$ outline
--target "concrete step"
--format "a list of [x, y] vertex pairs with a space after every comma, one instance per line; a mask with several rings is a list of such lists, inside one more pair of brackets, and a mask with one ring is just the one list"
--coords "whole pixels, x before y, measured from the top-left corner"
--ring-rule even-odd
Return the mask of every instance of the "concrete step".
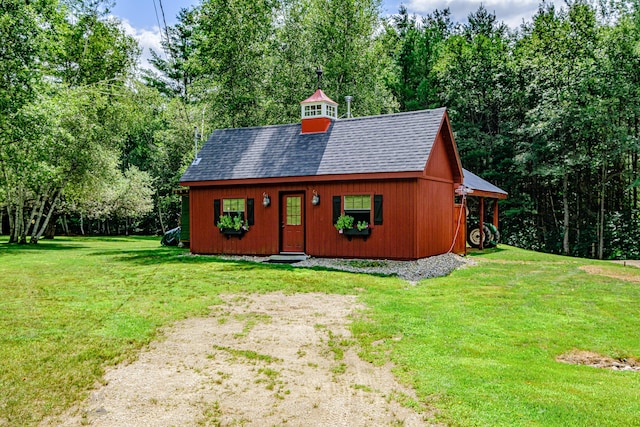
[[282, 253], [280, 254], [273, 255], [268, 258], [263, 262], [272, 263], [284, 263], [291, 264], [306, 260], [309, 257], [303, 253]]

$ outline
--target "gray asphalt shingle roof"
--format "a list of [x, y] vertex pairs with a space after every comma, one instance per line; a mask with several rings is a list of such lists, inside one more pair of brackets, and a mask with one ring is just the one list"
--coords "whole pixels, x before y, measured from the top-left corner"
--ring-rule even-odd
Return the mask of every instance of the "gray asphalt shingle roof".
[[241, 179], [366, 173], [411, 172], [424, 170], [445, 113], [445, 108], [339, 120], [334, 121], [326, 133], [301, 134], [301, 124], [215, 130], [199, 153], [201, 160], [197, 165], [190, 165], [181, 178], [180, 182], [190, 182]]
[[463, 168], [464, 180], [464, 185], [469, 188], [480, 191], [490, 192], [507, 195], [507, 192], [494, 185], [471, 172]]

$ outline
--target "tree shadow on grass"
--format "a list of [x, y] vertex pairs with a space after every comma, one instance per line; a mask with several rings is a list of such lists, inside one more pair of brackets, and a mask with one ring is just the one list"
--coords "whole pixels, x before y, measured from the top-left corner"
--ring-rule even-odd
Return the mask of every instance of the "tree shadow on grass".
[[164, 247], [156, 249], [123, 251], [108, 251], [91, 254], [105, 256], [113, 255], [113, 261], [121, 263], [128, 263], [142, 266], [165, 265], [193, 265], [220, 264], [220, 271], [278, 270], [290, 271], [299, 270], [309, 270], [321, 272], [326, 272], [354, 274], [365, 274], [376, 277], [398, 277], [397, 274], [384, 274], [376, 272], [358, 271], [352, 271], [324, 266], [300, 267], [295, 267], [291, 264], [285, 263], [270, 263], [246, 260], [225, 259], [215, 255], [192, 255], [184, 249], [172, 247]]
[[290, 270], [294, 267], [288, 264], [273, 264], [244, 260], [236, 260], [224, 259], [214, 255], [192, 255], [185, 249], [173, 247], [161, 247], [154, 249], [128, 250], [119, 250], [96, 252], [90, 254], [96, 256], [111, 256], [115, 262], [128, 263], [142, 266], [163, 265], [199, 265], [215, 263], [218, 264], [226, 264], [236, 269], [248, 270], [261, 268], [268, 269], [279, 269]]
[[92, 255], [114, 255], [113, 260], [117, 262], [129, 263], [141, 266], [164, 265], [203, 265], [215, 263], [221, 266], [220, 271], [278, 270], [292, 271], [297, 270], [309, 270], [321, 272], [334, 272], [352, 274], [366, 274], [371, 276], [384, 278], [389, 277], [398, 277], [396, 273], [390, 274], [385, 274], [376, 272], [360, 271], [351, 271], [335, 267], [321, 266], [297, 267], [288, 263], [271, 263], [247, 260], [239, 260], [224, 258], [214, 255], [192, 255], [184, 249], [172, 247], [162, 247], [162, 248], [143, 250], [120, 251], [95, 253]]
[[480, 256], [493, 254], [502, 252], [506, 250], [502, 248], [498, 247], [483, 249], [482, 250], [478, 248], [467, 248], [467, 256]]
[[16, 255], [31, 252], [31, 253], [38, 252], [53, 252], [57, 251], [79, 249], [86, 248], [86, 246], [71, 244], [64, 242], [59, 243], [49, 242], [45, 244], [17, 244], [4, 242], [0, 244], [0, 255], [9, 255], [13, 254]]
[[[66, 250], [87, 249], [91, 250], [92, 243], [99, 242], [131, 244], [134, 239], [141, 239], [146, 240], [157, 239], [156, 237], [140, 236], [133, 237], [121, 236], [110, 237], [110, 236], [101, 237], [91, 236], [76, 236], [72, 237], [66, 236], [58, 236], [54, 239], [42, 239], [37, 243], [33, 244], [28, 242], [24, 244], [8, 243], [8, 236], [0, 236], [0, 254], [6, 254], [13, 253], [17, 254], [27, 252], [37, 252]], [[104, 251], [105, 255], [111, 252], [116, 253], [120, 251], [116, 248], [111, 251]]]

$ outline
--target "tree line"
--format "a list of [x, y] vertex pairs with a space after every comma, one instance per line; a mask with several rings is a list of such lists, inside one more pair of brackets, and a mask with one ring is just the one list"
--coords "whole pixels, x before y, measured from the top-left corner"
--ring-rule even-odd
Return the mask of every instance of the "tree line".
[[288, 123], [299, 121], [299, 103], [316, 89], [315, 67], [324, 68], [323, 91], [339, 102], [347, 95], [353, 96], [352, 115], [364, 116], [447, 106], [464, 167], [510, 192], [500, 211], [501, 233], [509, 244], [544, 251], [599, 258], [640, 256], [640, 212], [638, 208], [638, 147], [640, 107], [640, 1], [569, 1], [561, 9], [542, 2], [536, 14], [517, 28], [509, 28], [482, 5], [462, 22], [455, 22], [449, 9], [436, 10], [424, 16], [411, 16], [403, 6], [394, 16], [382, 16], [379, 0], [206, 0], [179, 13], [176, 24], [162, 29], [162, 52], [152, 52], [153, 70], [138, 70], [139, 46], [108, 13], [112, 2], [101, 0], [9, 0], [1, 3], [0, 33], [6, 42], [0, 49], [0, 224], [7, 224], [11, 242], [36, 242], [56, 227], [70, 233], [160, 233], [178, 224], [177, 181], [193, 156], [194, 139], [218, 128]]

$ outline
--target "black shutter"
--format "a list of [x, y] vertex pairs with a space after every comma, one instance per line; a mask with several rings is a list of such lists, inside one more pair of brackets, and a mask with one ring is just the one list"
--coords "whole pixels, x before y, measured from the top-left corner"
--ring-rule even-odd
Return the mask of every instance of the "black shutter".
[[374, 195], [374, 225], [382, 225], [383, 223], [383, 211], [382, 206], [383, 196], [381, 195]]
[[190, 237], [190, 228], [189, 195], [181, 197], [182, 201], [181, 212], [181, 224], [180, 240], [185, 242], [189, 241]]
[[220, 199], [214, 199], [214, 227], [216, 227], [220, 220]]
[[341, 214], [341, 196], [333, 196], [333, 224], [335, 224]]
[[250, 226], [254, 225], [254, 200], [253, 198], [249, 198], [248, 200], [247, 198], [247, 224]]

